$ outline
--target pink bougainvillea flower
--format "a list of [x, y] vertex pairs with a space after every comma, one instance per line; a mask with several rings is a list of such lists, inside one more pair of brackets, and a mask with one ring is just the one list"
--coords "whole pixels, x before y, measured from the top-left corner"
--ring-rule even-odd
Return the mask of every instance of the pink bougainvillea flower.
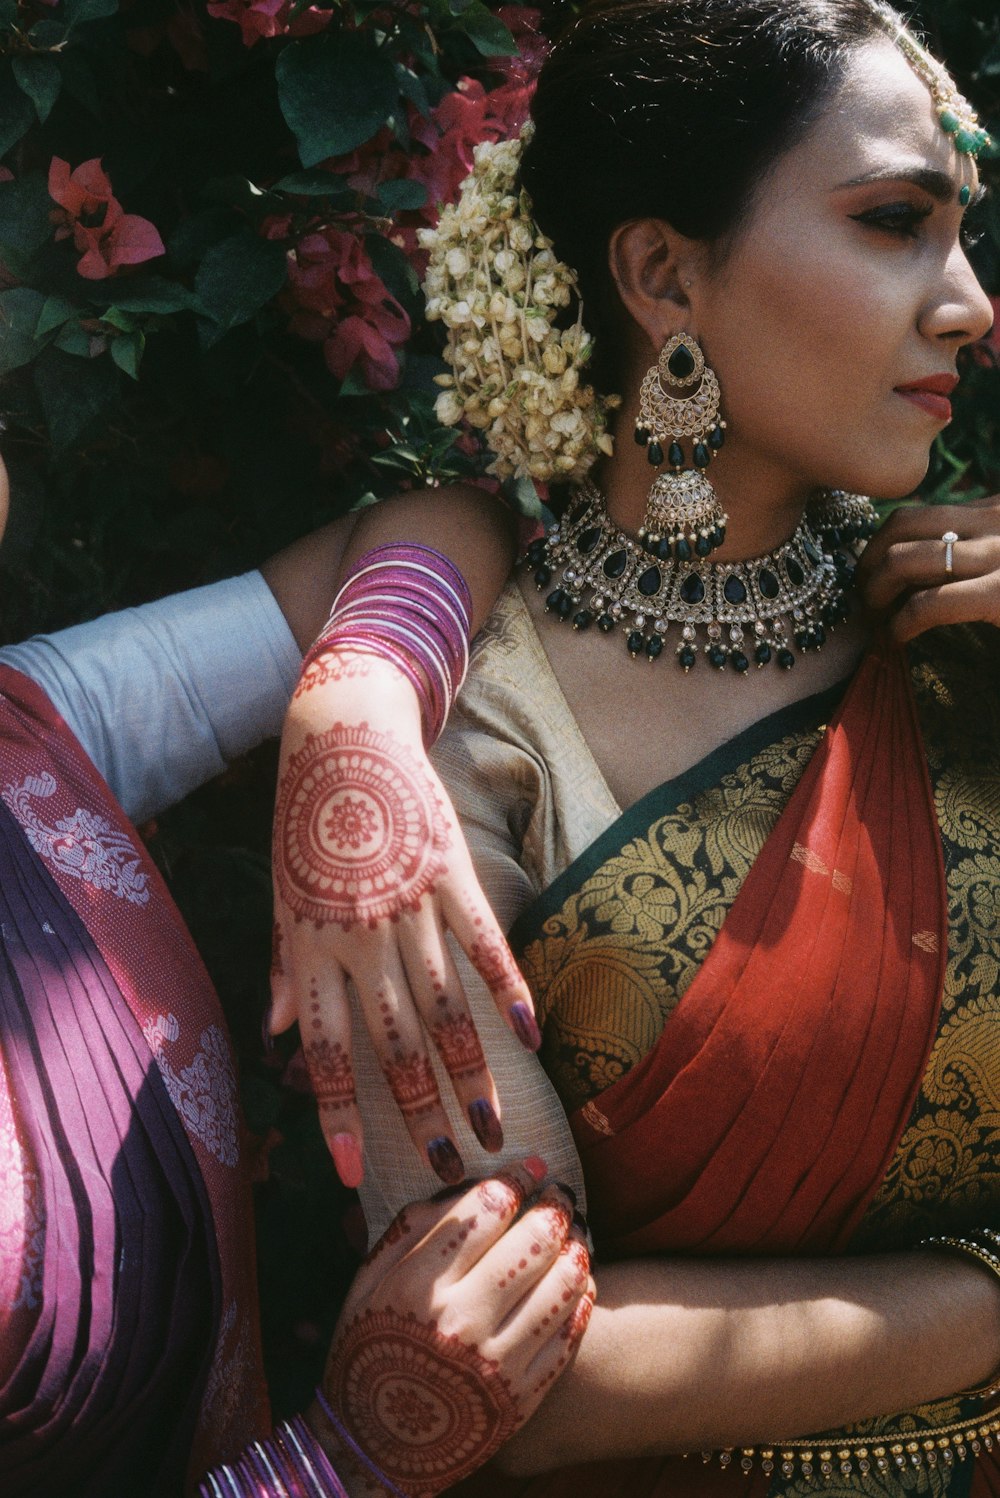
[[262, 39], [284, 35], [299, 37], [315, 34], [328, 26], [333, 12], [312, 6], [297, 10], [293, 0], [208, 0], [207, 9], [210, 16], [230, 21], [240, 26], [243, 44], [249, 48]]
[[291, 313], [290, 329], [309, 341], [322, 342], [325, 360], [332, 373], [341, 381], [356, 365], [371, 390], [386, 391], [398, 385], [399, 369], [394, 349], [405, 342], [410, 332], [410, 319], [375, 271], [362, 240], [352, 232], [325, 225], [302, 236], [288, 260], [288, 286], [283, 303]]
[[67, 218], [57, 230], [56, 239], [66, 238], [72, 231], [73, 223], [83, 215], [95, 215], [114, 201], [111, 183], [102, 166], [100, 158], [88, 160], [72, 171], [68, 162], [54, 156], [50, 164], [48, 183], [49, 194], [65, 212]]
[[341, 381], [357, 363], [369, 389], [380, 392], [391, 390], [399, 383], [399, 369], [393, 346], [404, 343], [410, 332], [410, 322], [404, 311], [393, 302], [390, 311], [388, 302], [377, 322], [367, 316], [349, 316], [337, 325], [332, 335], [323, 343], [324, 357], [331, 372]]
[[75, 247], [82, 254], [77, 266], [78, 273], [86, 279], [103, 279], [115, 274], [121, 267], [140, 263], [163, 254], [165, 250], [161, 237], [152, 222], [138, 215], [126, 214], [113, 194], [110, 181], [98, 157], [83, 163], [73, 171], [63, 159], [53, 157], [49, 172], [49, 194], [60, 207], [53, 216], [57, 241], [72, 236]]

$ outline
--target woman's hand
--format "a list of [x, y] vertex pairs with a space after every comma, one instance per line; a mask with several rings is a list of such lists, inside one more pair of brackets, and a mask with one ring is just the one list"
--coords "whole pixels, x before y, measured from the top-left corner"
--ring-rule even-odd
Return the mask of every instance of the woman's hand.
[[419, 708], [414, 688], [392, 664], [375, 657], [336, 649], [315, 660], [303, 675], [287, 716], [282, 742], [274, 835], [275, 934], [270, 1031], [278, 1034], [298, 1019], [305, 1058], [319, 1106], [322, 1128], [341, 1179], [351, 1187], [362, 1180], [362, 1128], [353, 1079], [348, 981], [353, 981], [381, 1066], [414, 1142], [443, 1180], [456, 1184], [464, 1172], [427, 1052], [428, 1036], [436, 1047], [474, 1132], [488, 1152], [503, 1147], [498, 1098], [444, 934], [450, 930], [481, 975], [515, 1034], [531, 1049], [540, 1041], [529, 992], [479, 884], [451, 804], [423, 749]]
[[[902, 506], [896, 509], [867, 546], [859, 564], [858, 582], [867, 605], [877, 613], [892, 611], [889, 626], [894, 639], [903, 644], [930, 628], [961, 623], [983, 622], [1000, 626], [1000, 498], [992, 497], [957, 505], [941, 506]], [[952, 574], [946, 572], [948, 546], [941, 538], [950, 532], [959, 538], [951, 545]]]
[[[530, 1416], [571, 1361], [589, 1320], [595, 1294], [584, 1233], [568, 1196], [556, 1185], [546, 1187], [533, 1205], [519, 1217], [524, 1201], [544, 1180], [544, 1163], [531, 1159], [442, 1202], [417, 1203], [404, 1209], [371, 1253], [354, 1282], [338, 1324], [324, 1376], [324, 1391], [334, 1412], [355, 1443], [398, 1489], [416, 1498], [429, 1498], [481, 1467]], [[350, 1450], [317, 1412], [311, 1414], [339, 1468], [352, 1475]]]

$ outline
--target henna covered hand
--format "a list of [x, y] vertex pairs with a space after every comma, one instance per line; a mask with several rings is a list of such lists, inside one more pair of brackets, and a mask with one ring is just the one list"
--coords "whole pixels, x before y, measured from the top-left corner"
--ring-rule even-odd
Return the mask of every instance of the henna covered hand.
[[[418, 1203], [403, 1210], [359, 1273], [342, 1314], [323, 1379], [329, 1404], [352, 1439], [399, 1490], [418, 1498], [430, 1498], [483, 1465], [526, 1420], [571, 1361], [588, 1322], [595, 1294], [584, 1235], [561, 1188], [549, 1186], [523, 1216], [518, 1216], [526, 1195], [537, 1189], [544, 1166], [531, 1160], [452, 1198], [448, 1204]], [[352, 1470], [351, 1452], [332, 1435], [338, 1468]]]
[[270, 1029], [277, 1034], [298, 1019], [324, 1132], [341, 1179], [353, 1187], [362, 1179], [362, 1128], [353, 1086], [348, 981], [354, 984], [382, 1068], [416, 1146], [446, 1183], [461, 1181], [464, 1171], [428, 1055], [428, 1037], [438, 1051], [461, 1105], [485, 1150], [503, 1147], [497, 1095], [445, 936], [450, 931], [478, 969], [515, 1033], [532, 1048], [539, 1042], [530, 995], [478, 882], [453, 809], [423, 749], [418, 699], [409, 681], [389, 662], [341, 649], [320, 656], [305, 670], [288, 715], [283, 736], [274, 832], [275, 938]]
[[[931, 628], [953, 624], [982, 622], [1000, 626], [1000, 500], [997, 496], [961, 504], [930, 506], [899, 506], [868, 545], [859, 564], [859, 582], [866, 602], [876, 612], [891, 611], [889, 628], [900, 644]], [[942, 538], [948, 531], [959, 538], [951, 548], [952, 573], [946, 572], [946, 546]]]

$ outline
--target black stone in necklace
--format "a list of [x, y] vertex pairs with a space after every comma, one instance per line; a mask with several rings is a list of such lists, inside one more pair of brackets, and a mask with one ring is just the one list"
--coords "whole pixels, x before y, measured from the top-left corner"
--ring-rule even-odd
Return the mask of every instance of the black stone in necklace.
[[685, 673], [695, 666], [700, 647], [712, 666], [745, 674], [754, 662], [759, 668], [772, 662], [787, 670], [795, 664], [796, 653], [822, 648], [828, 629], [847, 619], [855, 559], [840, 551], [832, 556], [804, 518], [788, 541], [763, 557], [731, 563], [653, 559], [637, 540], [611, 523], [603, 496], [588, 479], [562, 521], [529, 548], [526, 559], [540, 590], [555, 584], [546, 598], [546, 609], [583, 631], [594, 625], [604, 633], [622, 629], [630, 655], [655, 660], [662, 654], [671, 625], [679, 626], [675, 655]]

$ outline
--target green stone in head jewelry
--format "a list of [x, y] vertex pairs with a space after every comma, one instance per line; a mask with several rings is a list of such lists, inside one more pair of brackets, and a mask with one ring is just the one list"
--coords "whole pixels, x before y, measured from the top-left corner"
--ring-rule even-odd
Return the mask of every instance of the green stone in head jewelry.
[[907, 60], [915, 73], [927, 86], [932, 96], [941, 128], [951, 137], [958, 153], [974, 158], [992, 142], [989, 134], [980, 124], [973, 108], [959, 91], [947, 71], [901, 23], [895, 13], [876, 0], [872, 0], [872, 8], [880, 25]]

